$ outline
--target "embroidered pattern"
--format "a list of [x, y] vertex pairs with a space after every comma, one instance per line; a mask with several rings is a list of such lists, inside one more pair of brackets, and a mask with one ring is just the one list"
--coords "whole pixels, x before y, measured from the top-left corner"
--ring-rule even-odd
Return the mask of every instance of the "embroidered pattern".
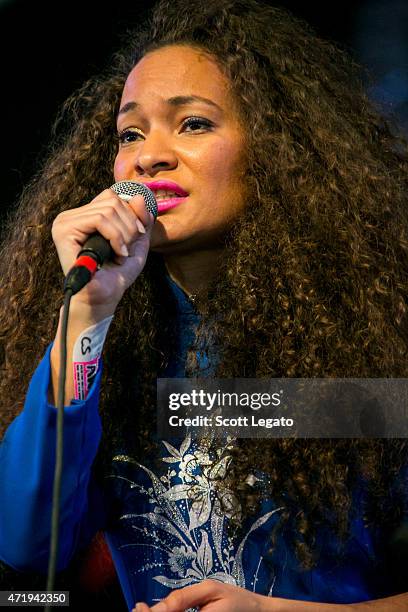
[[[187, 586], [209, 578], [256, 591], [258, 576], [264, 562], [260, 553], [256, 566], [250, 574], [242, 564], [245, 547], [251, 535], [267, 523], [272, 516], [283, 508], [276, 508], [263, 514], [255, 520], [239, 543], [227, 533], [227, 524], [233, 513], [241, 514], [238, 501], [232, 491], [224, 489], [221, 494], [222, 508], [220, 502], [220, 489], [216, 492], [217, 485], [224, 477], [230, 460], [228, 450], [231, 440], [227, 439], [225, 448], [217, 449], [218, 460], [213, 458], [188, 435], [178, 448], [163, 440], [167, 452], [161, 460], [165, 473], [159, 476], [127, 455], [116, 455], [112, 461], [116, 471], [109, 476], [120, 483], [122, 501], [124, 494], [127, 500], [122, 508], [137, 508], [136, 512], [125, 512], [120, 515], [120, 523], [127, 533], [126, 542], [119, 544], [119, 550], [134, 548], [140, 560], [136, 572], [150, 578], [170, 590]], [[270, 575], [268, 591], [263, 594], [271, 595], [274, 581], [273, 573], [269, 567], [262, 570]]]

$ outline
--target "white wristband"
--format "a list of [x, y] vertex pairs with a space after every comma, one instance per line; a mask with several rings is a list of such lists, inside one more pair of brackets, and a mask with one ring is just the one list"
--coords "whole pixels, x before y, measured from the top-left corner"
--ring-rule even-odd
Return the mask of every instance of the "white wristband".
[[74, 395], [75, 399], [85, 400], [98, 370], [99, 363], [106, 336], [113, 316], [110, 316], [84, 330], [76, 340], [73, 351], [73, 363]]

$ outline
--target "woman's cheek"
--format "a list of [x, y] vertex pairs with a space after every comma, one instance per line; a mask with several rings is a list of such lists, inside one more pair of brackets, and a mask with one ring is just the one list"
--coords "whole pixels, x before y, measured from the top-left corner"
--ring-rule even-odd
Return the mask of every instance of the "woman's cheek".
[[123, 157], [118, 155], [115, 160], [113, 169], [114, 171], [114, 177], [116, 182], [122, 180], [124, 180], [128, 178], [127, 169], [128, 165]]

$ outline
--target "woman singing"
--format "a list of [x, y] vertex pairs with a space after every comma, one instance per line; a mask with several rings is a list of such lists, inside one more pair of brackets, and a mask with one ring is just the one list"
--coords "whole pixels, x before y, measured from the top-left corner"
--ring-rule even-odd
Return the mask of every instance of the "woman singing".
[[[158, 377], [273, 378], [408, 378], [407, 342], [408, 148], [371, 105], [364, 92], [358, 68], [344, 52], [317, 37], [308, 26], [281, 9], [250, 0], [160, 0], [145, 25], [126, 35], [126, 43], [104, 74], [90, 80], [67, 101], [57, 120], [48, 156], [11, 218], [3, 239], [0, 323], [2, 374], [0, 388], [4, 437], [0, 449], [0, 559], [18, 571], [47, 572], [55, 449], [57, 379], [59, 370], [61, 284], [89, 235], [97, 231], [109, 241], [115, 255], [72, 300], [70, 309], [58, 571], [67, 567], [76, 552], [87, 547], [96, 533], [103, 530], [129, 610], [173, 612], [196, 608], [206, 612], [400, 611], [408, 608], [407, 583], [389, 565], [389, 541], [408, 517], [407, 442], [402, 439], [236, 439], [187, 436], [179, 441], [158, 439], [156, 425], [156, 382]], [[159, 212], [156, 222], [147, 211], [141, 195], [126, 202], [108, 186], [125, 179], [145, 184], [155, 193]]]

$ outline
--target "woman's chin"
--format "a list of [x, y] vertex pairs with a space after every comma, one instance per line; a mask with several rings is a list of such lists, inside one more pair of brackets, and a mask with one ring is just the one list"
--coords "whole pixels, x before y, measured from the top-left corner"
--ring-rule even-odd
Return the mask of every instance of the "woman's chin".
[[150, 250], [156, 252], [176, 252], [184, 250], [186, 247], [190, 249], [195, 244], [194, 233], [188, 228], [183, 227], [179, 222], [174, 223], [173, 221], [166, 218], [166, 214], [162, 215], [159, 215], [154, 225], [151, 236], [150, 246]]

